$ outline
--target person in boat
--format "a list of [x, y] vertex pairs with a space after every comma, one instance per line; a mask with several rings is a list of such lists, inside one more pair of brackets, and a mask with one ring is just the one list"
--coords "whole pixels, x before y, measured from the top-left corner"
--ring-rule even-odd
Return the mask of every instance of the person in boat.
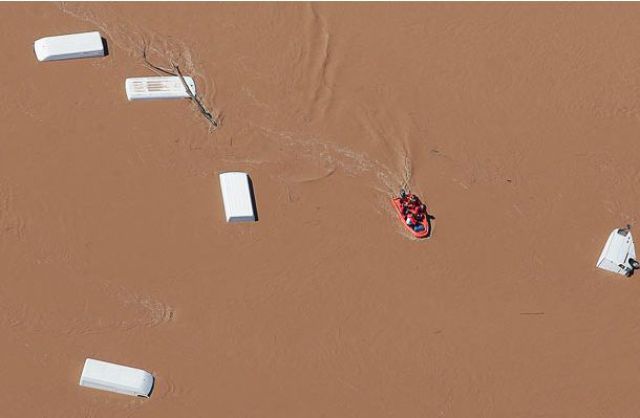
[[417, 198], [418, 203], [420, 201], [419, 200], [415, 195], [407, 194], [405, 190], [401, 189], [400, 193], [399, 200], [400, 203], [403, 208], [408, 207], [412, 207]]
[[409, 212], [408, 198], [402, 199], [401, 197], [399, 204], [400, 203], [402, 214], [405, 218]]
[[407, 211], [413, 214], [415, 215], [413, 216], [421, 217], [425, 210], [425, 207], [417, 196], [413, 195], [412, 195], [410, 199], [408, 201], [406, 205]]
[[418, 224], [418, 221], [413, 213], [409, 212], [408, 212], [405, 217], [405, 221], [408, 226], [412, 228], [414, 228], [414, 226]]
[[399, 202], [404, 212], [408, 204], [409, 200], [409, 198], [404, 190], [405, 189], [402, 189], [399, 197], [400, 198]]
[[416, 195], [412, 195], [410, 199], [409, 200], [408, 205], [412, 208], [418, 208], [422, 206], [422, 202], [420, 200]]
[[417, 216], [415, 215], [411, 212], [409, 212], [406, 217], [406, 224], [413, 229], [414, 232], [420, 232], [425, 230], [425, 226], [420, 222], [421, 220], [421, 216]]

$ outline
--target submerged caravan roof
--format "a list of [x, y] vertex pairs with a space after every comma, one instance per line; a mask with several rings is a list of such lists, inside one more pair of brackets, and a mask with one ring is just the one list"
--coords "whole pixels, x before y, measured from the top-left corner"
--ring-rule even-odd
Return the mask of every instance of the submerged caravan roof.
[[149, 397], [154, 383], [154, 377], [148, 372], [142, 370], [120, 365], [98, 360], [88, 358], [85, 362], [79, 384], [81, 386], [113, 392], [134, 396]]
[[227, 172], [219, 175], [224, 208], [227, 222], [252, 222], [256, 220], [250, 185], [249, 177], [247, 173], [239, 172]]
[[100, 33], [96, 31], [90, 32], [47, 37], [39, 39], [34, 42], [34, 51], [39, 61], [51, 61], [73, 59], [95, 57], [101, 57], [105, 55], [104, 45]]
[[616, 228], [611, 232], [595, 267], [629, 277], [637, 267], [637, 263], [634, 243], [630, 229], [628, 228]]
[[[125, 90], [129, 101], [136, 100], [169, 99], [187, 98], [191, 97], [187, 91], [180, 77], [176, 76], [159, 76], [157, 77], [146, 77], [128, 78], [125, 82]], [[194, 96], [196, 94], [195, 83], [191, 77], [185, 76], [184, 80]]]

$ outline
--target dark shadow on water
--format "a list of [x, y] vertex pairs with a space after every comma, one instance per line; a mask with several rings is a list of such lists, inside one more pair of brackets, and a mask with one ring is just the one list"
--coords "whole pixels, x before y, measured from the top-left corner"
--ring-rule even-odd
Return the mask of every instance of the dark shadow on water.
[[104, 49], [104, 55], [105, 57], [109, 55], [109, 52], [107, 40], [103, 37], [101, 37], [102, 44]]
[[426, 219], [428, 228], [428, 232], [429, 231], [425, 238], [430, 238], [432, 234], [433, 230], [432, 222], [431, 221], [436, 219], [435, 216], [432, 215], [427, 213], [426, 215]]
[[248, 176], [248, 179], [250, 194], [252, 202], [252, 206], [255, 218], [255, 222], [258, 222], [259, 218], [258, 213], [256, 200], [254, 191], [253, 182], [250, 176]]
[[138, 397], [145, 398], [150, 398], [154, 390], [156, 381], [155, 376], [153, 380], [152, 386], [147, 396], [146, 397], [142, 395], [138, 395]]

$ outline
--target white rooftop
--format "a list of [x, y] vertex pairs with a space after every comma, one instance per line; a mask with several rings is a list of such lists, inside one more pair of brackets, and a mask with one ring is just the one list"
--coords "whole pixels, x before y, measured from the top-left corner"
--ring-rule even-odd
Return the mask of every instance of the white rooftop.
[[[127, 78], [125, 82], [125, 90], [129, 101], [136, 100], [167, 99], [189, 98], [190, 96], [185, 88], [181, 79], [177, 76], [159, 76], [157, 77], [147, 77]], [[195, 83], [191, 77], [186, 76], [183, 78], [194, 96], [196, 92]]]
[[622, 275], [629, 277], [637, 267], [637, 263], [634, 243], [631, 232], [628, 228], [616, 228], [610, 234], [596, 265], [598, 268]]
[[103, 361], [87, 358], [85, 363], [79, 383], [82, 386], [134, 396], [148, 397], [153, 387], [154, 379], [152, 375], [146, 371]]
[[104, 47], [100, 33], [96, 31], [90, 32], [65, 35], [41, 38], [34, 42], [34, 49], [36, 56], [39, 61], [51, 61], [73, 59], [95, 57], [101, 57], [105, 55]]
[[224, 208], [227, 222], [252, 222], [256, 220], [253, 205], [248, 174], [241, 172], [228, 172], [219, 174], [219, 176]]

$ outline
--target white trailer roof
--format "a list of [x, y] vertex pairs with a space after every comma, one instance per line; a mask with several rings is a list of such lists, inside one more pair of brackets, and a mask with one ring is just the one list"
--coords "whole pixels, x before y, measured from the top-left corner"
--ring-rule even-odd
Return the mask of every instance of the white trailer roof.
[[90, 32], [65, 35], [41, 38], [34, 42], [34, 49], [36, 56], [39, 61], [51, 61], [95, 57], [101, 57], [105, 55], [104, 47], [100, 33], [96, 31]]
[[[146, 77], [128, 78], [125, 82], [125, 88], [128, 100], [172, 99], [185, 98], [189, 98], [190, 96], [185, 88], [181, 79], [177, 76], [160, 76], [158, 77]], [[195, 83], [191, 77], [185, 76], [184, 79], [194, 96], [196, 92]]]
[[629, 260], [635, 260], [636, 256], [634, 243], [631, 232], [626, 228], [616, 228], [611, 232], [598, 260], [596, 266], [601, 269], [628, 276], [633, 272], [634, 268]]
[[248, 174], [241, 172], [227, 172], [219, 175], [224, 208], [227, 222], [251, 222], [256, 220], [253, 205]]
[[153, 387], [154, 379], [152, 375], [146, 371], [102, 361], [88, 358], [85, 362], [79, 384], [82, 386], [134, 396], [139, 396], [148, 397]]

